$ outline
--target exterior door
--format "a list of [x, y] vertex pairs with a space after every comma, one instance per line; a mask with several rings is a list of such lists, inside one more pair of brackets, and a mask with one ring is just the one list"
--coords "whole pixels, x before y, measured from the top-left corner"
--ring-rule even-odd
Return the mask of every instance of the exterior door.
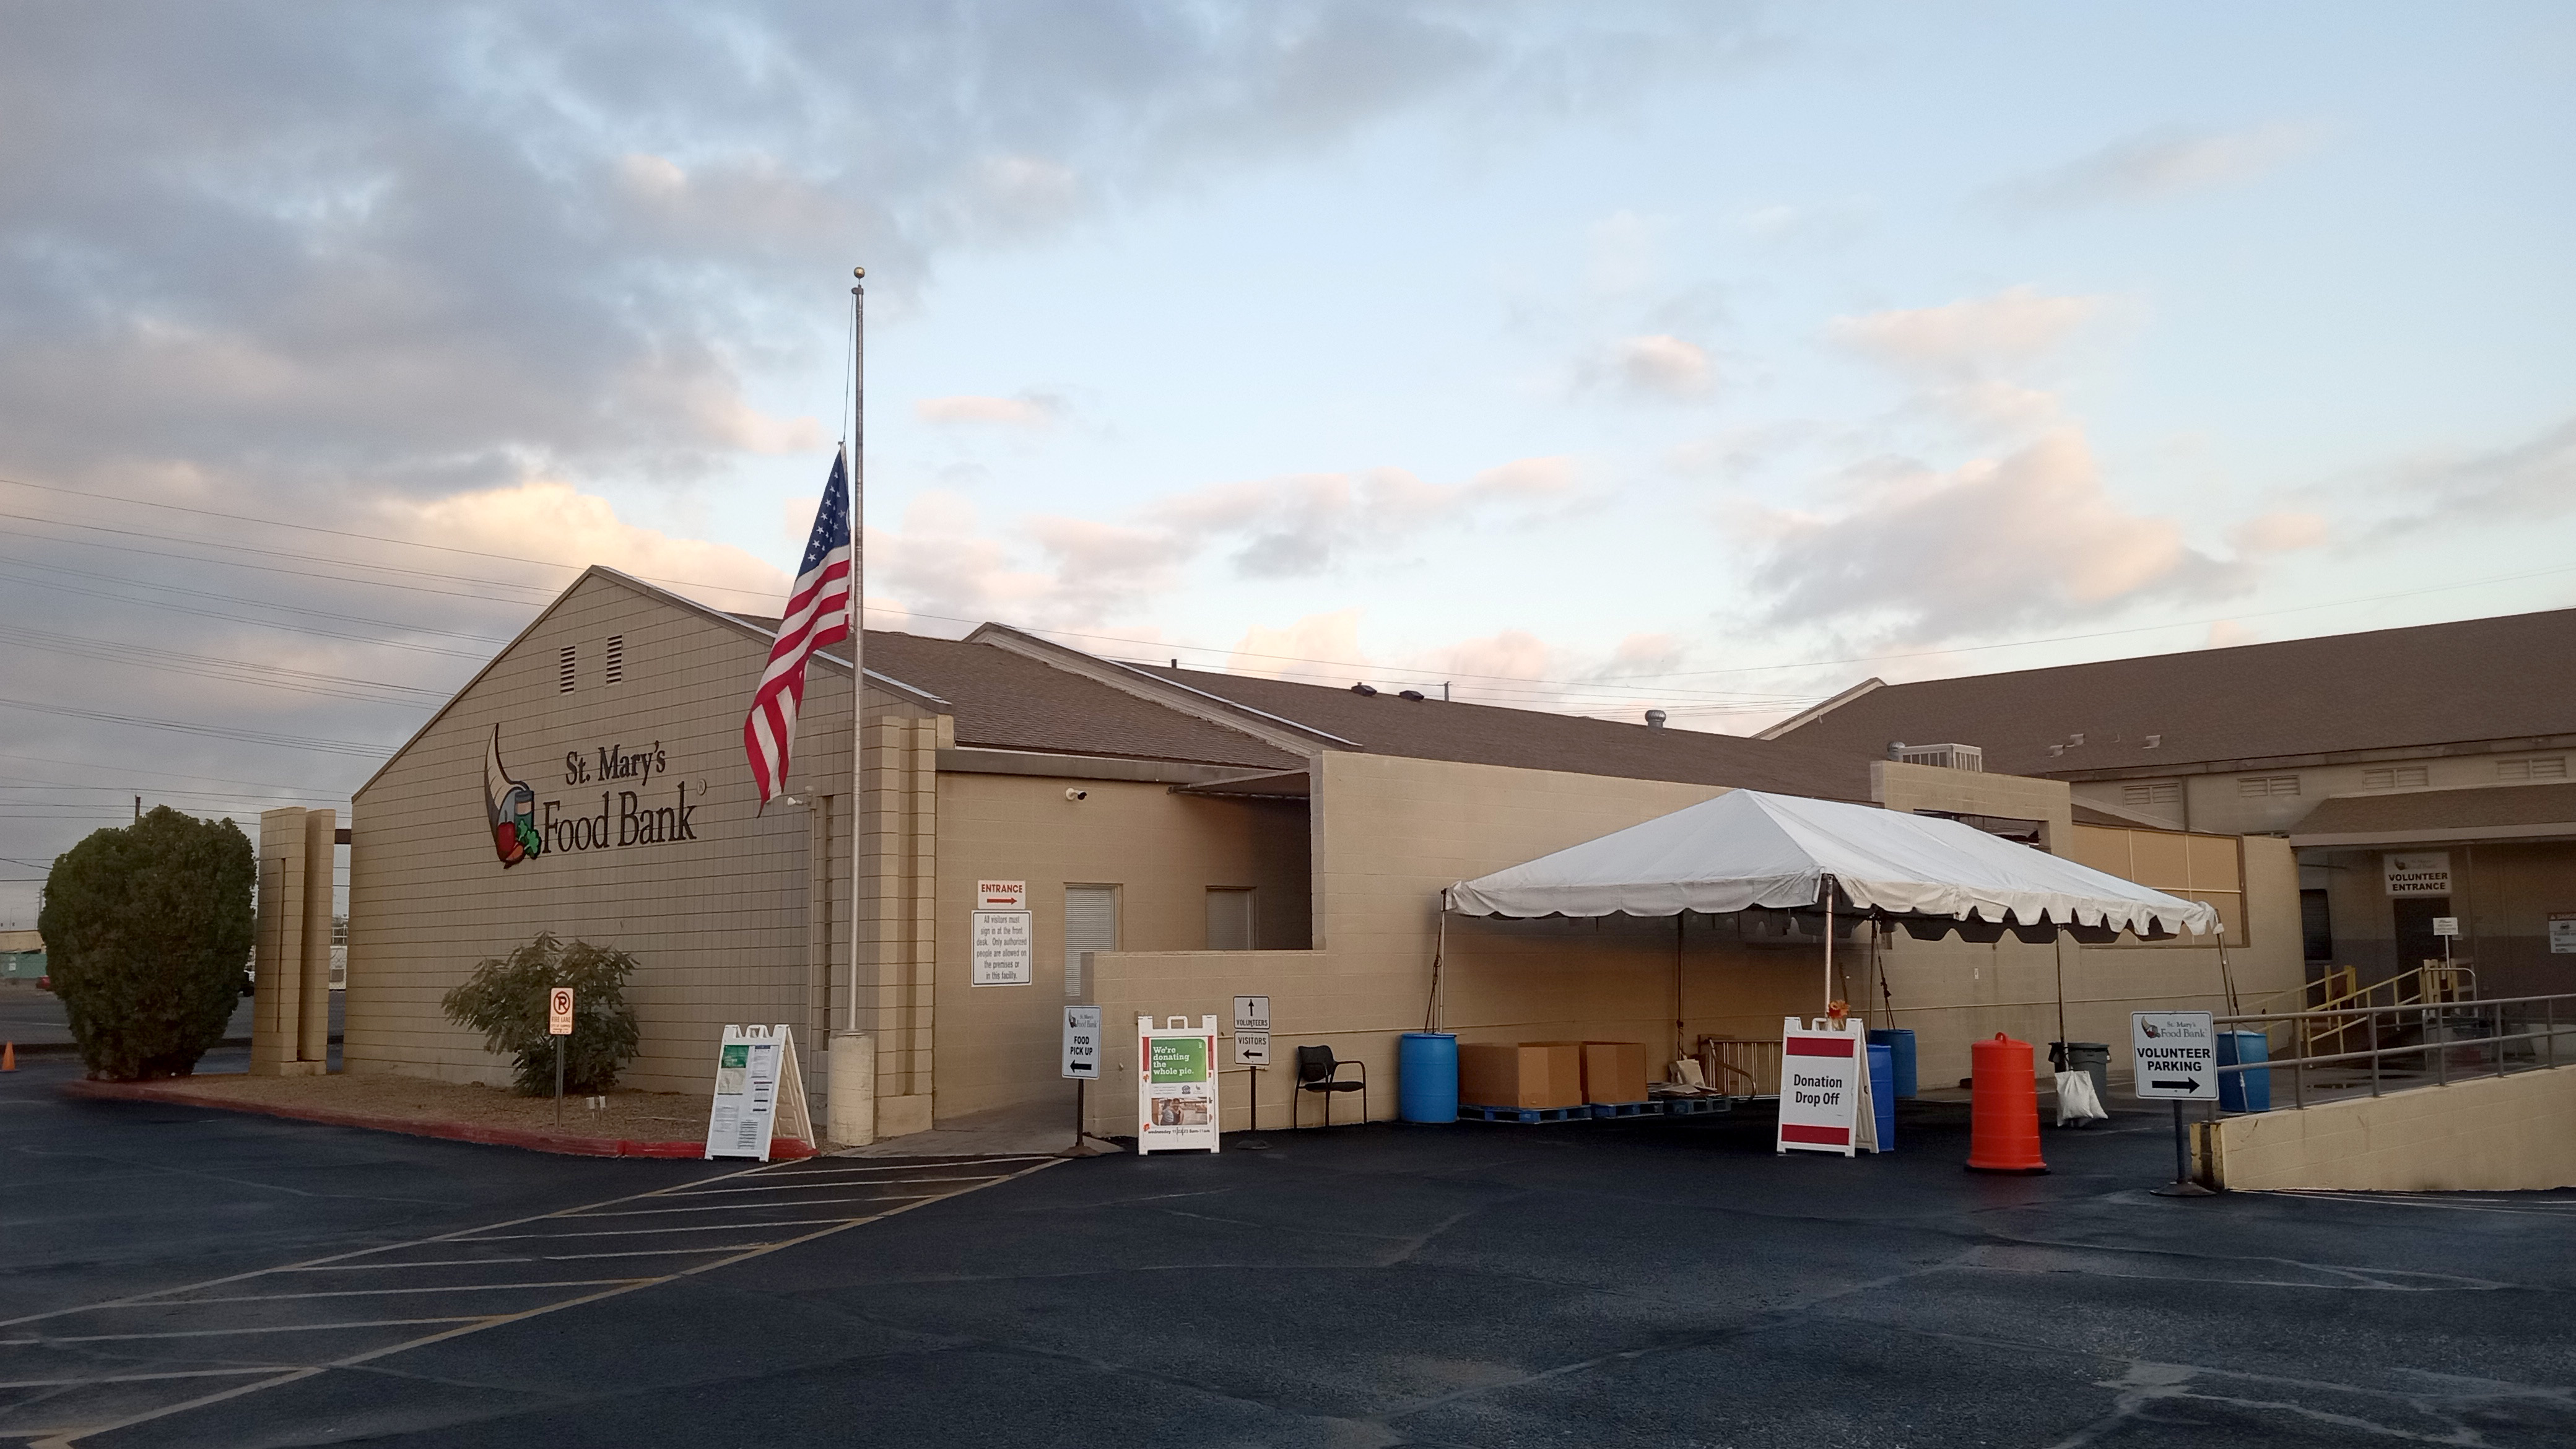
[[2396, 972], [2400, 974], [2415, 970], [2427, 960], [2441, 960], [2444, 941], [2432, 931], [2435, 917], [2453, 915], [2449, 897], [2401, 897], [2392, 901], [2396, 950]]

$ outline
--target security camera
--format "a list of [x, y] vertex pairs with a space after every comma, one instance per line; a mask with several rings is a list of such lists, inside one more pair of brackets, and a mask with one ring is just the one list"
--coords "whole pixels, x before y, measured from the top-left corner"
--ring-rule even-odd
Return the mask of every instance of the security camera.
[[1070, 801], [1081, 801], [1087, 799], [1088, 793], [1087, 789], [1069, 788], [1065, 792], [1065, 798]]

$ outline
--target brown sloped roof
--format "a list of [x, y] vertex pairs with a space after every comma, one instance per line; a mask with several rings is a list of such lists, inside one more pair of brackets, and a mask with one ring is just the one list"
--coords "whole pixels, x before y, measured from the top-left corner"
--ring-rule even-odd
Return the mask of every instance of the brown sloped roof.
[[1305, 761], [1252, 737], [990, 645], [870, 629], [864, 643], [867, 670], [935, 694], [953, 706], [957, 744], [966, 746], [1269, 768], [1300, 768]]
[[2207, 763], [2576, 733], [2576, 609], [1886, 686], [1841, 705], [1781, 736], [1781, 740], [1881, 757], [1891, 741], [1979, 745], [1988, 770], [2035, 775], [2169, 768]]
[[1631, 778], [1701, 783], [1863, 802], [1870, 800], [1869, 756], [1793, 744], [1476, 704], [1401, 699], [1393, 689], [1365, 697], [1345, 688], [1155, 666], [1135, 666], [1142, 671], [1348, 740], [1371, 753]]
[[2294, 845], [2315, 837], [2396, 837], [2455, 831], [2465, 835], [2553, 827], [2559, 832], [2576, 834], [2576, 782], [2539, 785], [2507, 785], [2330, 797], [2320, 802], [2292, 831]]

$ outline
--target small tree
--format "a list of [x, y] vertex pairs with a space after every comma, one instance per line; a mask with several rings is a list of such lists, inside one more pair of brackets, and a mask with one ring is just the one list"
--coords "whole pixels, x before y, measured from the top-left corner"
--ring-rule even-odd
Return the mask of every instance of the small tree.
[[442, 1009], [451, 1022], [482, 1032], [487, 1050], [515, 1058], [515, 1088], [524, 1095], [548, 1095], [553, 1091], [555, 1040], [548, 1032], [548, 990], [566, 985], [574, 990], [574, 1028], [565, 1044], [566, 1091], [597, 1094], [613, 1087], [620, 1068], [638, 1053], [640, 1036], [634, 1012], [623, 998], [623, 984], [637, 964], [632, 955], [577, 940], [567, 944], [547, 932], [503, 957], [481, 961], [467, 979], [442, 998]]
[[54, 988], [64, 1001], [71, 1029], [91, 1076], [122, 1080], [189, 1075], [204, 1052], [219, 1041], [241, 997], [253, 935], [254, 850], [232, 820], [203, 821], [160, 806], [132, 825], [95, 831], [55, 861], [46, 881], [39, 920]]

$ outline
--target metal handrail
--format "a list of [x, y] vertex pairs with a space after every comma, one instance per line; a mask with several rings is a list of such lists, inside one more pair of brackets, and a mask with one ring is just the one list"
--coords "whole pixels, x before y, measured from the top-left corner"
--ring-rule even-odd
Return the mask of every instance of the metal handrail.
[[[2363, 1061], [2370, 1065], [2369, 1095], [2383, 1096], [2381, 1062], [2389, 1057], [2430, 1055], [2437, 1085], [2451, 1081], [2450, 1059], [2455, 1050], [2493, 1048], [2493, 1072], [2480, 1074], [2502, 1077], [2514, 1071], [2504, 1047], [2509, 1042], [2537, 1041], [2545, 1044], [2521, 1070], [2555, 1068], [2560, 1003], [2576, 1006], [2576, 993], [2461, 1001], [2418, 1001], [2395, 1006], [2325, 1007], [2290, 1012], [2246, 1014], [2213, 1018], [2216, 1029], [2261, 1027], [2269, 1050], [2269, 1027], [2284, 1024], [2302, 1027], [2308, 1019], [2345, 1019], [2323, 1031], [2293, 1030], [2290, 1038], [2301, 1049], [2296, 1056], [2218, 1065], [2218, 1077], [2281, 1068], [2291, 1073], [2294, 1108], [2306, 1107], [2308, 1071], [2317, 1067]], [[2400, 1046], [2379, 1046], [2379, 1019], [2420, 1017], [2428, 1027], [2443, 1026], [2463, 1014], [2493, 1026], [2482, 1034], [2454, 1039], [2445, 1035]], [[2369, 1048], [2313, 1055], [2305, 1049], [2329, 1030], [2340, 1039], [2358, 1026], [2368, 1030]], [[2506, 1008], [2539, 1006], [2539, 1028], [2507, 1033]], [[2564, 1033], [2576, 1036], [2576, 1011]], [[2521, 1012], [2527, 1026], [2531, 1013]]]

